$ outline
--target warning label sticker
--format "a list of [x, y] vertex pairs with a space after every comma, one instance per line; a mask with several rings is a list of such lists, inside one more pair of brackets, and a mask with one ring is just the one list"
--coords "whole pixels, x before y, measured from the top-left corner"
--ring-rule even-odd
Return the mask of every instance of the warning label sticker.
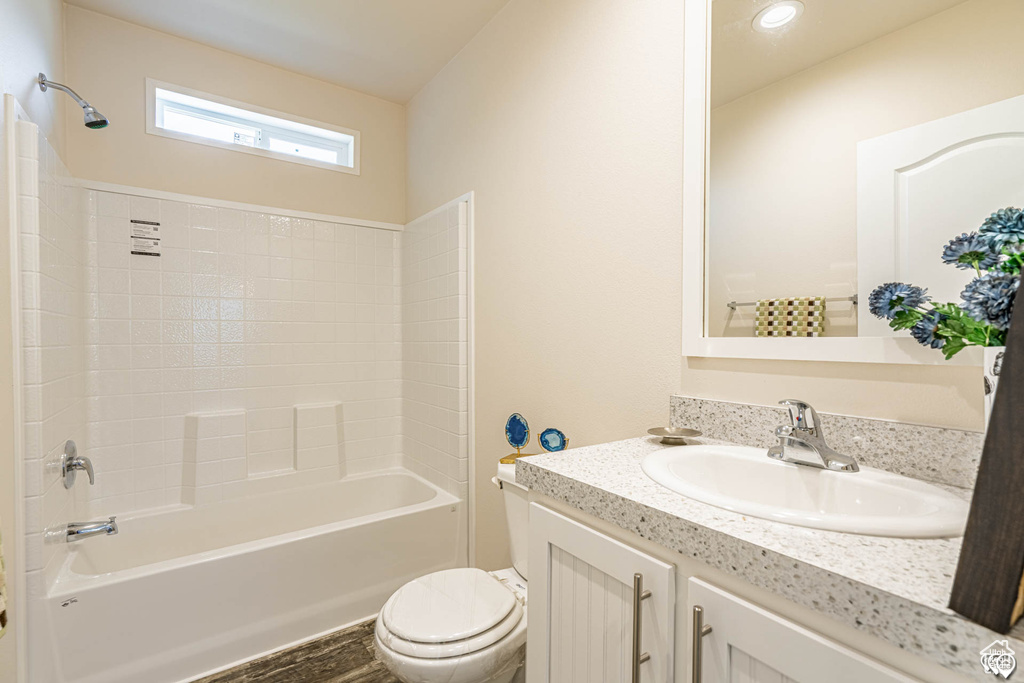
[[131, 220], [131, 254], [135, 255], [152, 256], [158, 257], [161, 255], [160, 248], [160, 222], [136, 220]]

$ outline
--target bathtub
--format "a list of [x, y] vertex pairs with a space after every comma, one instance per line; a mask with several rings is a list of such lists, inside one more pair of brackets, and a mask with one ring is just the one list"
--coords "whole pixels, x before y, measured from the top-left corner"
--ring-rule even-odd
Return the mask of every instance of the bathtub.
[[404, 469], [381, 473], [353, 476], [330, 483], [160, 514], [118, 518], [120, 534], [77, 542], [33, 621], [30, 681], [62, 683], [175, 683], [187, 681], [374, 615], [393, 591], [420, 574], [465, 564], [465, 503]]

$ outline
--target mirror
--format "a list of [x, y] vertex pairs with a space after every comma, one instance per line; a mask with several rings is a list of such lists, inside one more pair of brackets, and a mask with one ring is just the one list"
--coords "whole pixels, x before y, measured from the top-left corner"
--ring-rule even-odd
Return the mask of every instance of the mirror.
[[[756, 338], [760, 336], [889, 337], [896, 334], [867, 310], [868, 295], [879, 284], [894, 281], [926, 286], [935, 300], [956, 302], [973, 273], [941, 263], [942, 250], [952, 237], [975, 230], [998, 208], [1024, 205], [1024, 46], [1019, 27], [1024, 25], [1024, 2], [1012, 0], [712, 0], [710, 24], [703, 336]], [[811, 305], [787, 303], [774, 308], [758, 300], [811, 298]]]

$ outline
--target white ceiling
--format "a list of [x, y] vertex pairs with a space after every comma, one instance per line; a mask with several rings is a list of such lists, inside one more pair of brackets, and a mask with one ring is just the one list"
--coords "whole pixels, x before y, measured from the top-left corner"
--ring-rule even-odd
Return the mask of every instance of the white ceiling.
[[66, 0], [71, 4], [397, 102], [406, 104], [509, 0]]
[[966, 0], [803, 0], [805, 9], [801, 17], [790, 25], [775, 32], [756, 32], [751, 25], [756, 13], [776, 0], [714, 0], [712, 17], [712, 107], [719, 106], [845, 52], [955, 6]]

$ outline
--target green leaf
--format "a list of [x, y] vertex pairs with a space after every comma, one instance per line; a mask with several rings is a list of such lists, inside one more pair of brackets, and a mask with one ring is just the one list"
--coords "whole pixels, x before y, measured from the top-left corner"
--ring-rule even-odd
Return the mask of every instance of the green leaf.
[[947, 340], [941, 350], [942, 350], [946, 360], [950, 359], [956, 354], [965, 348], [968, 345], [961, 339], [952, 338]]
[[949, 318], [939, 325], [939, 330], [950, 336], [955, 336], [964, 337], [969, 335], [969, 328], [961, 322], [953, 318]]
[[1024, 268], [1024, 252], [1018, 251], [1007, 246], [1003, 251], [1006, 260], [1000, 264], [999, 269], [1006, 273], [1013, 274], [1020, 274]]
[[991, 336], [983, 329], [978, 328], [971, 330], [969, 335], [966, 337], [968, 341], [975, 345], [981, 346], [985, 346]]
[[911, 329], [916, 323], [922, 319], [923, 315], [917, 311], [913, 310], [903, 310], [896, 314], [889, 324], [892, 329], [897, 330], [902, 330]]

